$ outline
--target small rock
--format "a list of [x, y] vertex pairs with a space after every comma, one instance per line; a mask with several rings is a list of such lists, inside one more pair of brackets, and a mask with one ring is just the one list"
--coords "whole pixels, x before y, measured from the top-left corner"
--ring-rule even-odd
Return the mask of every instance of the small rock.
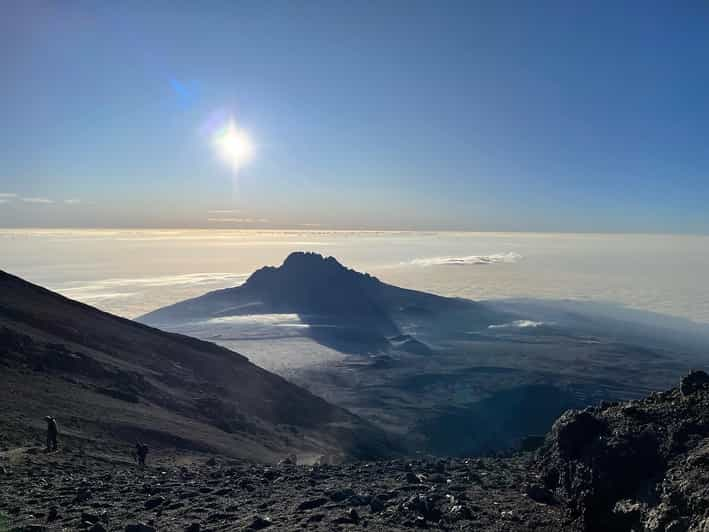
[[337, 518], [332, 521], [333, 524], [355, 524], [359, 523], [359, 515], [356, 510], [353, 508], [345, 515]]
[[125, 526], [124, 532], [157, 532], [155, 528], [147, 525], [143, 523], [139, 523], [135, 524], [130, 524]]
[[466, 520], [470, 520], [473, 516], [471, 511], [466, 505], [456, 504], [451, 507], [449, 511], [450, 517], [453, 521]]
[[268, 480], [272, 481], [280, 476], [282, 474], [278, 471], [270, 468], [266, 468], [263, 472], [263, 477]]
[[298, 511], [303, 511], [313, 509], [323, 505], [328, 502], [326, 498], [321, 497], [307, 500], [298, 505], [296, 509]]
[[403, 509], [417, 514], [425, 520], [423, 521], [429, 521], [433, 522], [438, 521], [441, 517], [441, 511], [435, 506], [434, 499], [423, 494], [419, 494], [411, 497], [407, 501], [403, 503]]
[[296, 465], [296, 461], [295, 461], [293, 456], [289, 456], [279, 461], [278, 464], [280, 466], [285, 466]]
[[308, 524], [309, 523], [313, 523], [320, 522], [325, 518], [325, 514], [321, 513], [317, 513], [312, 515], [307, 519]]
[[528, 497], [536, 502], [547, 504], [556, 504], [557, 500], [552, 492], [542, 486], [536, 485], [530, 485], [525, 488], [525, 493]]
[[377, 513], [383, 511], [385, 508], [384, 502], [377, 496], [376, 496], [371, 499], [370, 504], [370, 511], [373, 513]]
[[410, 471], [409, 470], [406, 474], [405, 478], [407, 482], [413, 484], [417, 484], [421, 482], [421, 481], [417, 475]]
[[435, 465], [435, 469], [436, 473], [443, 474], [445, 473], [446, 469], [446, 462], [443, 460], [438, 460]]
[[361, 494], [357, 494], [350, 497], [347, 501], [348, 504], [352, 506], [365, 506], [371, 503], [371, 499], [372, 499], [370, 495]]
[[251, 530], [260, 530], [268, 527], [273, 524], [270, 519], [266, 518], [262, 518], [261, 516], [255, 516], [252, 521], [247, 528]]
[[94, 523], [98, 523], [100, 520], [99, 516], [95, 514], [93, 514], [86, 512], [82, 512], [81, 519], [82, 522], [87, 522], [92, 524]]
[[211, 466], [215, 466], [217, 465], [217, 461], [215, 457], [212, 457], [207, 460], [206, 465]]
[[149, 510], [157, 507], [165, 503], [166, 499], [166, 498], [162, 496], [158, 496], [147, 500], [144, 504], [145, 509]]
[[355, 495], [355, 491], [350, 488], [343, 488], [337, 490], [331, 491], [329, 494], [330, 499], [335, 502], [341, 502]]

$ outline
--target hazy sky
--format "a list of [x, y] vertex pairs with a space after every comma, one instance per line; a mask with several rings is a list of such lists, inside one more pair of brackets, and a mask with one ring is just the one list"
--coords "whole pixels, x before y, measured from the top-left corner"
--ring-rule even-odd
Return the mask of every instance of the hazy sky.
[[17, 0], [0, 3], [0, 226], [295, 227], [577, 231], [709, 232], [709, 5], [703, 0], [681, 2], [409, 1], [102, 2]]

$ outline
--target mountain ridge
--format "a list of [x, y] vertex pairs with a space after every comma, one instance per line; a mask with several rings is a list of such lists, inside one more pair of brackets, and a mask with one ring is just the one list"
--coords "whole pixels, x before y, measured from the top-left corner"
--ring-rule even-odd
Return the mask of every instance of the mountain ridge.
[[230, 315], [297, 312], [303, 316], [322, 315], [338, 319], [356, 319], [365, 327], [369, 327], [387, 336], [396, 336], [401, 332], [393, 317], [410, 313], [432, 314], [444, 309], [448, 311], [467, 311], [474, 309], [481, 313], [486, 312], [483, 306], [473, 301], [447, 297], [390, 285], [367, 273], [362, 273], [344, 266], [333, 257], [328, 257], [312, 252], [291, 252], [279, 267], [266, 266], [257, 270], [240, 286], [217, 290], [158, 309], [136, 318], [140, 323], [152, 324], [193, 319], [205, 319]]

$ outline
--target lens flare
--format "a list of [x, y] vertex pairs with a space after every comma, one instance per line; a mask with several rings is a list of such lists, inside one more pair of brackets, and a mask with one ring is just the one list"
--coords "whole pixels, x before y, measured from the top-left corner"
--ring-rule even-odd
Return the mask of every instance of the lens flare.
[[234, 120], [230, 119], [224, 126], [215, 133], [213, 142], [217, 153], [222, 160], [236, 173], [252, 160], [255, 152], [255, 148], [247, 132], [243, 129], [238, 127]]

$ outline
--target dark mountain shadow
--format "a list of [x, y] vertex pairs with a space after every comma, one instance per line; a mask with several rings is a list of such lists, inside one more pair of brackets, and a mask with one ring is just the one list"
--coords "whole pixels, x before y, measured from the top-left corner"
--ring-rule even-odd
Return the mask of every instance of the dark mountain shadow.
[[616, 303], [566, 300], [507, 299], [496, 301], [487, 301], [483, 303], [497, 311], [525, 317], [532, 316], [537, 320], [553, 324], [558, 329], [564, 329], [573, 333], [621, 338], [623, 342], [674, 350], [682, 350], [706, 359], [709, 353], [709, 325], [697, 322], [684, 318], [631, 308]]
[[479, 455], [501, 450], [514, 448], [525, 436], [536, 434], [545, 434], [559, 415], [568, 409], [584, 406], [574, 394], [551, 385], [535, 384], [516, 387], [495, 393], [483, 400], [461, 407], [451, 407], [437, 416], [426, 419], [418, 428], [426, 439], [427, 451], [435, 454], [461, 456]]

